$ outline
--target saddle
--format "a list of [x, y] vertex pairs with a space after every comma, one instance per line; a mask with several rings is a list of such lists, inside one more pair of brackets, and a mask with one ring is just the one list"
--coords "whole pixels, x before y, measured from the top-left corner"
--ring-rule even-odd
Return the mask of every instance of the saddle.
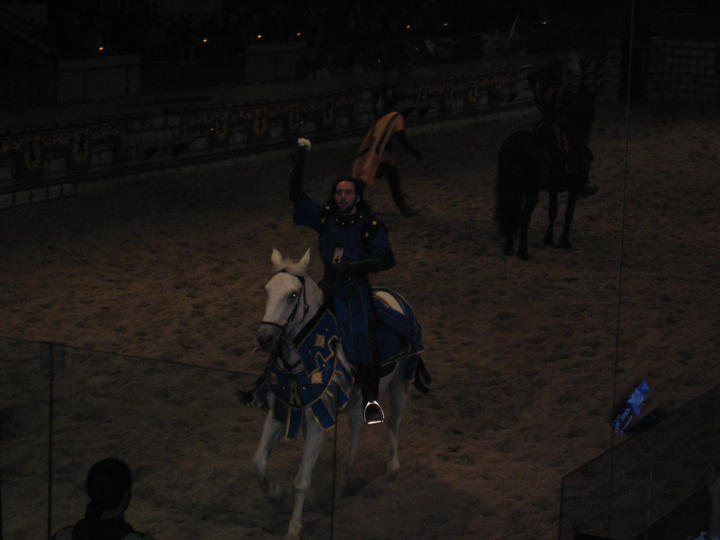
[[[326, 303], [295, 340], [298, 350], [301, 354], [303, 368], [300, 372], [292, 373], [276, 366], [269, 366], [251, 390], [242, 390], [237, 393], [240, 401], [245, 404], [266, 405], [269, 391], [275, 396], [273, 412], [273, 417], [285, 424], [285, 438], [297, 438], [301, 422], [301, 412], [304, 407], [310, 407], [316, 420], [325, 429], [331, 429], [336, 423], [336, 414], [348, 404], [353, 378], [337, 360], [336, 350], [339, 344], [339, 333], [334, 315]], [[409, 304], [397, 293], [384, 289], [376, 289], [391, 294], [400, 305], [404, 313], [398, 313], [377, 296], [373, 296], [377, 317], [377, 345], [381, 354], [381, 376], [394, 370], [398, 360], [407, 356], [409, 360], [402, 375], [405, 380], [413, 380], [417, 388], [426, 393], [431, 379], [423, 365], [420, 353], [423, 349], [419, 325]], [[414, 379], [417, 368], [420, 380]]]

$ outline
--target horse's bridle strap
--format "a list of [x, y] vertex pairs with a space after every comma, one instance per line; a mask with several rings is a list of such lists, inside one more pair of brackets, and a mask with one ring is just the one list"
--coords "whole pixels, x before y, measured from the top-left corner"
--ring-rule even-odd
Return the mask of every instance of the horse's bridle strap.
[[305, 277], [294, 274], [283, 268], [275, 272], [271, 277], [279, 273], [287, 273], [295, 277], [300, 281], [302, 286], [298, 300], [288, 318], [283, 325], [272, 321], [263, 320], [260, 324], [273, 326], [280, 329], [281, 333], [278, 342], [280, 346], [280, 352], [278, 356], [282, 362], [285, 368], [289, 371], [295, 368], [301, 362], [299, 361], [294, 364], [289, 364], [282, 354], [282, 347], [287, 337], [287, 326], [295, 319], [300, 303], [300, 296], [302, 296], [303, 302], [303, 315], [300, 320], [304, 319], [309, 309], [307, 302]]
[[[279, 273], [286, 273], [296, 278], [300, 281], [302, 286], [300, 294], [303, 299], [303, 306], [304, 310], [303, 317], [308, 313], [309, 307], [307, 303], [305, 279], [304, 276], [300, 276], [292, 273], [285, 269], [281, 269], [273, 274], [270, 278]], [[300, 296], [284, 325], [281, 325], [273, 321], [268, 321], [262, 320], [260, 324], [265, 324], [277, 327], [284, 331], [285, 331], [289, 323], [295, 319], [300, 302]]]

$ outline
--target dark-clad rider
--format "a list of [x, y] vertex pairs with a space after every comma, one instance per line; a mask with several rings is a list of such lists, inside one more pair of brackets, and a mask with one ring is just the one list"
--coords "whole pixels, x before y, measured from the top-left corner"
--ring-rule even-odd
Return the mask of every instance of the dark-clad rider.
[[390, 269], [396, 264], [389, 242], [386, 228], [372, 213], [368, 204], [363, 198], [365, 183], [361, 180], [347, 176], [336, 178], [325, 204], [308, 198], [303, 188], [303, 170], [306, 151], [310, 141], [299, 139], [297, 151], [291, 157], [292, 166], [289, 185], [290, 200], [294, 203], [294, 223], [312, 228], [318, 232], [320, 257], [325, 266], [324, 276], [319, 285], [323, 291], [326, 303], [333, 309], [339, 326], [344, 351], [358, 370], [364, 404], [364, 421], [369, 424], [384, 422], [384, 413], [378, 401], [378, 389], [380, 374], [380, 360], [376, 342], [376, 317], [372, 302], [372, 290], [367, 274]]
[[576, 194], [581, 197], [595, 194], [599, 188], [589, 183], [589, 163], [592, 158], [585, 138], [587, 134], [582, 134], [574, 127], [571, 109], [572, 100], [577, 97], [581, 84], [581, 68], [576, 57], [571, 58], [567, 66], [567, 78], [564, 62], [555, 57], [544, 64], [538, 72], [534, 90], [535, 103], [541, 114], [540, 128], [551, 131], [556, 145], [561, 154], [567, 173], [579, 173], [581, 184]]

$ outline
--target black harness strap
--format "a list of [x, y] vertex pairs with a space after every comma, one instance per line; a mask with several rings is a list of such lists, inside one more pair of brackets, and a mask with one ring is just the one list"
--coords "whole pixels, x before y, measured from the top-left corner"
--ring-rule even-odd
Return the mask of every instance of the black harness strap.
[[298, 279], [302, 286], [301, 291], [291, 313], [282, 325], [273, 321], [268, 321], [264, 320], [260, 323], [280, 328], [281, 332], [278, 342], [279, 345], [276, 357], [280, 359], [284, 368], [288, 371], [292, 370], [300, 364], [301, 359], [291, 365], [282, 354], [282, 348], [287, 338], [287, 326], [295, 320], [300, 304], [300, 297], [302, 297], [303, 303], [303, 314], [300, 321], [304, 319], [309, 310], [309, 306], [307, 302], [305, 277], [294, 274], [284, 268], [274, 273], [270, 279], [279, 273], [286, 273]]

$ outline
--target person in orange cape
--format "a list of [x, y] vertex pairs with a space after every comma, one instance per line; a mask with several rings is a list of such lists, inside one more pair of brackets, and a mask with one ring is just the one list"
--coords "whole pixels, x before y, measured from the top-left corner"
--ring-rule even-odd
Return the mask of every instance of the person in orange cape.
[[381, 116], [368, 131], [354, 158], [352, 169], [352, 177], [363, 180], [370, 188], [377, 177], [385, 177], [389, 183], [393, 200], [404, 217], [412, 216], [418, 213], [408, 205], [403, 193], [400, 188], [400, 178], [395, 155], [396, 149], [400, 146], [407, 152], [413, 155], [419, 162], [422, 158], [422, 154], [408, 141], [406, 133], [404, 111], [400, 109], [400, 98], [396, 97], [387, 100], [382, 108]]

